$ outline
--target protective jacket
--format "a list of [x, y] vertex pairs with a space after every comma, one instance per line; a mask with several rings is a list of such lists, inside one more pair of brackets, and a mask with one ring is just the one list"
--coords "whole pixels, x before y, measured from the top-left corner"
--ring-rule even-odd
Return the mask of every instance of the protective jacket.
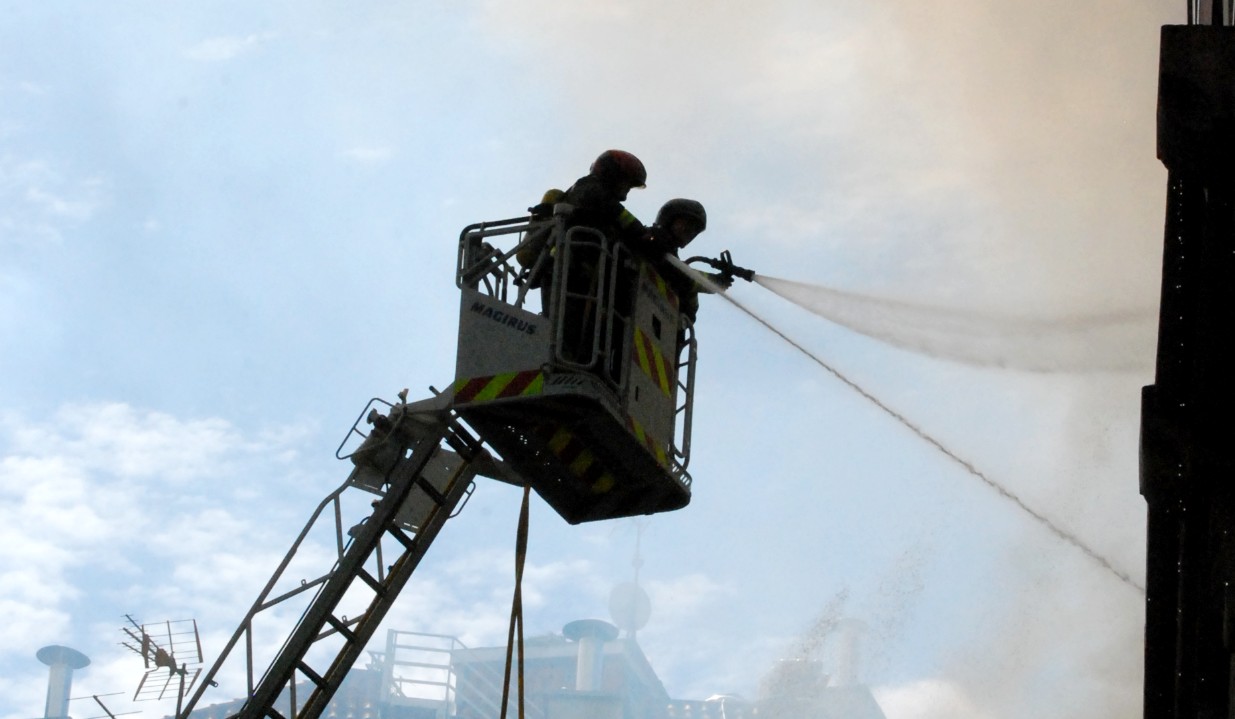
[[[652, 225], [639, 239], [628, 243], [631, 249], [648, 260], [678, 296], [680, 309], [693, 322], [696, 318], [699, 305], [698, 293], [713, 293], [713, 291], [684, 273], [676, 266], [665, 259], [665, 255], [671, 255], [677, 259], [679, 249], [673, 240], [669, 230], [658, 225]], [[719, 282], [724, 286], [724, 280], [705, 272], [705, 276]]]

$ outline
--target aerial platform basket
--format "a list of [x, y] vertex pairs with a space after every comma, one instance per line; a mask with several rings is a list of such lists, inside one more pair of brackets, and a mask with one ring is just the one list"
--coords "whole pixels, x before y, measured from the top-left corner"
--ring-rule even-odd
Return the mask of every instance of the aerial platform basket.
[[[510, 482], [525, 481], [570, 524], [680, 509], [690, 501], [689, 440], [696, 345], [690, 321], [680, 313], [678, 297], [650, 261], [594, 229], [568, 225], [569, 206], [559, 205], [549, 219], [519, 218], [468, 226], [460, 236], [457, 282], [462, 294], [453, 409], [498, 453], [515, 475]], [[509, 250], [496, 246], [503, 239]]]

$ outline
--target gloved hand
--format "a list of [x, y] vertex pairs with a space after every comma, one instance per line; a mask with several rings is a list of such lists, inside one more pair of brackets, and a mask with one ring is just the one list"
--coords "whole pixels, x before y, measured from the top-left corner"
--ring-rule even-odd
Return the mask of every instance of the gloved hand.
[[705, 276], [722, 290], [727, 290], [733, 285], [733, 277], [722, 273], [709, 273]]
[[647, 252], [651, 255], [658, 256], [672, 252], [676, 249], [668, 232], [664, 231], [657, 227], [653, 226], [646, 229], [641, 240]]

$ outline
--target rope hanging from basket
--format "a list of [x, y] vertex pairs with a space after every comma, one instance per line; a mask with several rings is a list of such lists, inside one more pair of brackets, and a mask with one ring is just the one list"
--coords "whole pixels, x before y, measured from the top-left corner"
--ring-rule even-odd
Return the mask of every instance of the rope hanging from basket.
[[517, 666], [518, 718], [524, 719], [524, 647], [521, 585], [527, 549], [530, 498], [530, 485], [525, 483], [517, 530], [515, 558], [515, 582], [508, 636], [501, 711], [501, 719], [506, 719], [509, 702], [513, 654], [517, 643]]

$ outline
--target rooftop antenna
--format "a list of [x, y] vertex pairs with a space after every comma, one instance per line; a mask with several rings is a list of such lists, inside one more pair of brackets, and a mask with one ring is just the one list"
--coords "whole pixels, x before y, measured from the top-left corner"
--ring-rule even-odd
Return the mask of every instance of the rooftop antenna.
[[636, 532], [636, 542], [632, 564], [634, 571], [632, 581], [619, 584], [611, 591], [609, 607], [611, 616], [615, 625], [626, 633], [629, 639], [636, 640], [637, 631], [645, 626], [650, 618], [651, 608], [650, 599], [646, 591], [639, 585], [639, 573], [643, 563], [641, 552], [641, 537], [650, 520], [632, 519]]
[[41, 648], [36, 654], [37, 659], [49, 667], [48, 689], [44, 715], [45, 719], [68, 719], [68, 704], [73, 671], [88, 666], [91, 662], [86, 655], [69, 647], [58, 645], [51, 645]]
[[140, 624], [130, 615], [125, 614], [130, 626], [122, 627], [122, 631], [132, 641], [121, 641], [122, 645], [142, 656], [146, 670], [133, 696], [133, 701], [145, 701], [162, 700], [175, 693], [177, 700], [177, 717], [181, 712], [181, 704], [185, 695], [193, 686], [201, 671], [202, 653], [199, 634], [195, 619], [166, 621], [148, 625]]
[[[140, 711], [132, 711], [116, 713], [112, 712], [102, 701], [102, 697], [123, 696], [123, 692], [117, 692], [113, 693], [100, 695], [94, 694], [88, 696], [103, 710], [104, 714], [91, 716], [87, 719], [104, 719], [104, 717], [111, 719], [116, 719], [121, 716], [133, 715], [141, 713]], [[83, 696], [81, 697], [75, 697], [69, 700], [71, 701], [88, 698]]]

